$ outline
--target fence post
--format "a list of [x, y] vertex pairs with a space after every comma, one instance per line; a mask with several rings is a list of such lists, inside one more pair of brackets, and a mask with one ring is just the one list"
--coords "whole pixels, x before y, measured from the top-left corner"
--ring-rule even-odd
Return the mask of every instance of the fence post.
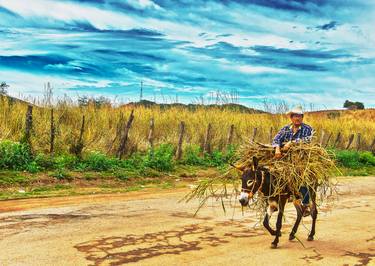
[[270, 127], [269, 136], [269, 140], [270, 144], [272, 144], [273, 138], [273, 127]]
[[51, 155], [54, 151], [54, 146], [55, 134], [56, 130], [54, 122], [54, 110], [52, 109], [51, 108], [50, 125], [50, 153]]
[[204, 146], [202, 147], [204, 147], [203, 152], [211, 153], [211, 142], [210, 144], [211, 136], [211, 131], [212, 127], [211, 123], [209, 123], [207, 129], [204, 142]]
[[255, 139], [257, 135], [257, 129], [256, 126], [253, 130], [253, 134], [251, 140], [251, 141], [255, 141]]
[[370, 146], [370, 151], [374, 153], [375, 153], [375, 136], [374, 138], [371, 145]]
[[182, 149], [183, 139], [185, 131], [185, 125], [184, 121], [181, 121], [179, 127], [179, 132], [178, 143], [176, 153], [176, 159], [179, 160], [182, 158]]
[[83, 138], [85, 123], [85, 115], [83, 115], [82, 120], [81, 128], [80, 130], [80, 134], [79, 138], [78, 143], [82, 143], [83, 145]]
[[227, 138], [227, 147], [232, 144], [234, 131], [234, 124], [230, 124], [232, 125], [230, 126]]
[[120, 145], [118, 150], [117, 153], [117, 157], [120, 159], [122, 159], [122, 157], [125, 153], [127, 147], [126, 146], [128, 139], [128, 134], [131, 127], [132, 123], [134, 119], [134, 110], [132, 110], [130, 114], [129, 118], [124, 128], [123, 136], [122, 137], [120, 141]]
[[324, 147], [326, 148], [328, 145], [333, 133], [331, 131], [330, 134], [328, 136], [327, 141], [326, 139]]
[[356, 146], [356, 150], [359, 151], [361, 146], [361, 133], [357, 133]]
[[74, 154], [78, 157], [81, 157], [83, 148], [84, 146], [83, 141], [83, 137], [85, 125], [85, 115], [82, 116], [82, 121], [79, 138], [78, 138], [77, 142], [73, 142], [71, 146], [70, 147], [70, 152]]
[[336, 148], [339, 143], [340, 143], [341, 139], [341, 132], [338, 132], [338, 133], [335, 140], [333, 147], [334, 148]]
[[154, 143], [154, 118], [151, 118], [150, 123], [150, 127], [148, 136], [148, 140], [150, 147], [151, 151], [153, 151]]
[[352, 143], [354, 138], [354, 134], [352, 134], [349, 136], [349, 140], [348, 143], [346, 147], [346, 149], [349, 149]]
[[319, 144], [323, 146], [323, 144], [325, 136], [325, 132], [322, 128], [321, 133], [321, 135], [319, 143], [321, 143]]
[[28, 105], [26, 114], [25, 129], [24, 142], [30, 145], [31, 143], [31, 139], [30, 141], [31, 135], [31, 133], [33, 121], [32, 115], [33, 107], [32, 105]]

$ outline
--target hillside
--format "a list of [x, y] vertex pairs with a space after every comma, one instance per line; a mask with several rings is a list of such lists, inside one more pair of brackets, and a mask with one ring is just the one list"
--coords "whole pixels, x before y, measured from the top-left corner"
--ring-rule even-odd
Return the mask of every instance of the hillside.
[[251, 114], [258, 113], [267, 113], [267, 112], [260, 110], [252, 108], [250, 108], [240, 104], [228, 103], [230, 104], [220, 104], [222, 105], [216, 104], [203, 105], [201, 104], [184, 104], [180, 103], [162, 104], [156, 103], [152, 101], [144, 100], [137, 102], [131, 102], [127, 104], [122, 105], [122, 107], [140, 107], [138, 106], [147, 107], [160, 107], [160, 109], [167, 109], [177, 107], [186, 108], [190, 111], [194, 111], [199, 108], [200, 109], [217, 109], [224, 110], [237, 111], [241, 113], [247, 113]]

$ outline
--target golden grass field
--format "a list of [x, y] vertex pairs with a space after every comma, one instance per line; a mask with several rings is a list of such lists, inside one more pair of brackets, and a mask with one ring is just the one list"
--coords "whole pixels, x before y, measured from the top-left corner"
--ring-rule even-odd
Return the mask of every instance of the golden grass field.
[[[154, 117], [155, 123], [154, 139], [155, 145], [166, 143], [176, 144], [178, 140], [178, 130], [180, 121], [184, 121], [186, 125], [186, 132], [183, 145], [192, 144], [202, 145], [207, 128], [208, 123], [212, 123], [212, 138], [211, 142], [213, 149], [222, 149], [226, 145], [230, 124], [235, 126], [233, 144], [239, 144], [252, 137], [254, 128], [257, 128], [256, 140], [261, 142], [268, 143], [270, 138], [270, 128], [273, 128], [272, 135], [276, 135], [276, 130], [288, 123], [288, 116], [280, 114], [251, 114], [228, 110], [222, 110], [218, 108], [197, 108], [194, 112], [182, 107], [173, 107], [165, 110], [158, 107], [145, 107], [139, 106], [134, 108], [134, 121], [129, 134], [129, 145], [138, 150], [145, 150], [148, 145], [147, 138], [149, 129], [150, 119]], [[119, 141], [118, 133], [119, 127], [125, 124], [130, 114], [132, 107], [128, 106], [119, 107], [105, 106], [96, 109], [93, 105], [79, 107], [66, 100], [54, 106], [54, 119], [56, 127], [55, 151], [60, 152], [67, 152], [71, 144], [78, 139], [83, 114], [86, 120], [85, 130], [83, 138], [85, 147], [84, 151], [91, 150], [99, 151], [109, 154], [115, 154]], [[318, 140], [324, 128], [327, 137], [332, 132], [331, 143], [340, 131], [344, 139], [340, 145], [344, 146], [350, 134], [360, 133], [363, 148], [370, 146], [374, 139], [375, 125], [375, 109], [361, 110], [329, 111], [306, 113], [304, 121], [315, 129]], [[4, 97], [0, 102], [0, 140], [8, 139], [15, 141], [19, 141], [24, 133], [25, 124], [26, 104], [18, 101], [12, 103]], [[33, 149], [42, 152], [49, 151], [51, 108], [43, 107], [33, 107], [33, 129], [31, 139]]]

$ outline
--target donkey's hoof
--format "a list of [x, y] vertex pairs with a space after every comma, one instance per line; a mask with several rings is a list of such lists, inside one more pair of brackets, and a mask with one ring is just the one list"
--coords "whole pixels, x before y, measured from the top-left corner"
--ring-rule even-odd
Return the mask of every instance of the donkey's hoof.
[[277, 243], [271, 243], [271, 249], [276, 249], [277, 247]]
[[307, 240], [309, 241], [313, 241], [314, 240], [314, 236], [308, 236]]
[[295, 235], [294, 234], [290, 234], [289, 237], [289, 239], [290, 241], [295, 239]]

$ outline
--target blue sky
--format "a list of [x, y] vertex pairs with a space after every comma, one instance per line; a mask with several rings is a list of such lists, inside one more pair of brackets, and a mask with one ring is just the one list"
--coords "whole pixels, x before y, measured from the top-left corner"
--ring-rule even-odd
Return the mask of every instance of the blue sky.
[[145, 0], [0, 0], [0, 81], [6, 81], [10, 86], [10, 94], [37, 97], [43, 94], [44, 83], [51, 82], [56, 96], [67, 95], [74, 98], [80, 95], [103, 95], [124, 102], [138, 100], [140, 83], [144, 83], [144, 98], [161, 102], [172, 102], [177, 96], [179, 102], [191, 103], [201, 96], [207, 100], [216, 91], [237, 91], [239, 104], [261, 108], [264, 99], [272, 102], [285, 101], [290, 104], [301, 103], [307, 105], [313, 104], [317, 108], [340, 108], [346, 99], [364, 102], [366, 107], [375, 107], [375, 1], [361, 0], [239, 0], [235, 1]]

